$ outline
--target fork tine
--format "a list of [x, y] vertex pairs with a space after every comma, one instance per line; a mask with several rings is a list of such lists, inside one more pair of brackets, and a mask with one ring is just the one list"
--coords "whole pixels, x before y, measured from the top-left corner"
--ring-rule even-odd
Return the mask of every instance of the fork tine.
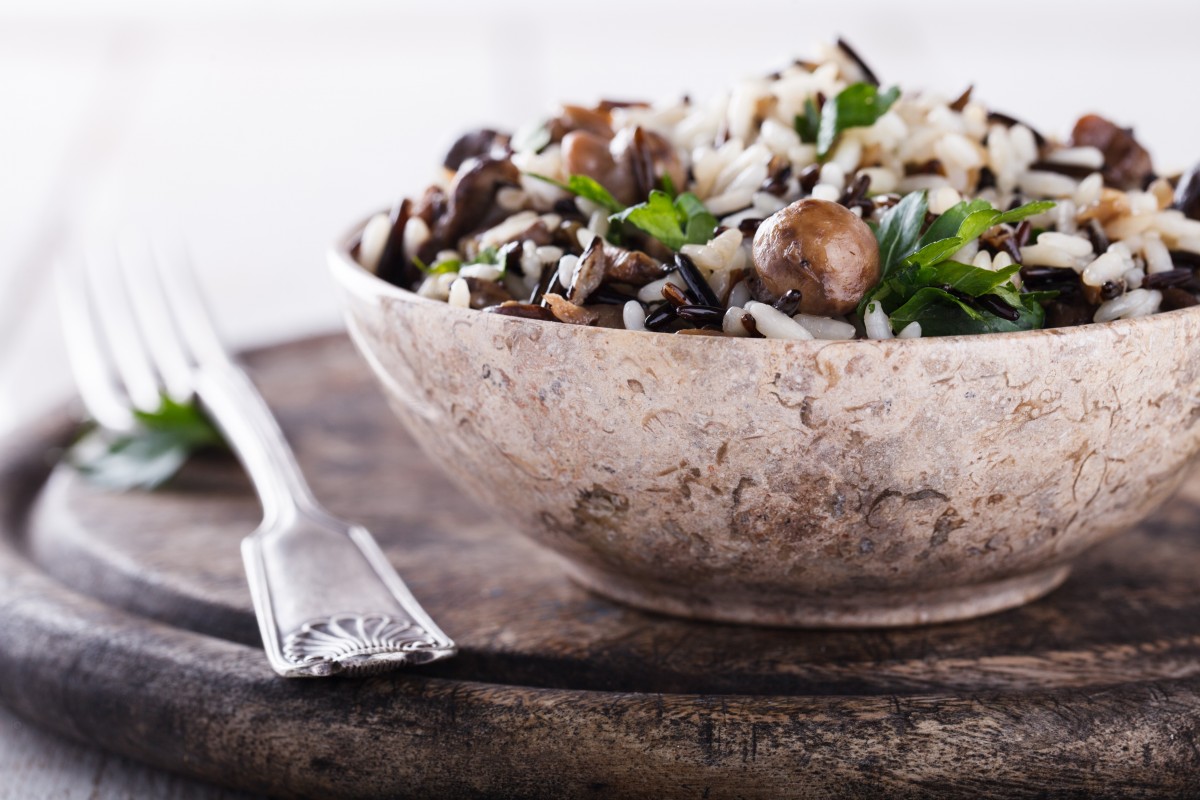
[[83, 281], [84, 277], [81, 269], [61, 260], [55, 264], [54, 275], [60, 317], [69, 363], [85, 406], [92, 418], [103, 427], [116, 431], [128, 431], [134, 427], [134, 418], [129, 409], [129, 400], [120, 394], [113, 382], [109, 362], [105, 355], [89, 304]]
[[[217, 365], [230, 363], [231, 359], [218, 335], [197, 279], [189, 254], [181, 247], [178, 257], [169, 259], [155, 258], [153, 262], [166, 295], [170, 309], [184, 340], [197, 361], [203, 364]], [[168, 268], [166, 264], [178, 264]]]
[[176, 401], [183, 402], [191, 397], [193, 391], [191, 373], [186, 351], [168, 311], [168, 303], [158, 270], [153, 266], [154, 256], [153, 249], [143, 242], [131, 243], [122, 248], [122, 257], [118, 262], [123, 282], [133, 310], [135, 319], [154, 367], [166, 387], [167, 394]]
[[104, 258], [87, 258], [86, 281], [100, 327], [104, 333], [117, 371], [124, 383], [126, 391], [134, 407], [143, 411], [154, 412], [161, 406], [161, 389], [146, 352], [146, 345], [132, 318], [129, 299], [123, 290], [115, 252]]

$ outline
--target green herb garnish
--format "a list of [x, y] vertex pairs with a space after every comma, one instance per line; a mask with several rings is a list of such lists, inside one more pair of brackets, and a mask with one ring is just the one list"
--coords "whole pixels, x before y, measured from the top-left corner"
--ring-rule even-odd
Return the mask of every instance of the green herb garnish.
[[821, 115], [812, 97], [805, 99], [803, 116], [797, 115], [795, 119], [795, 128], [802, 141], [807, 144], [816, 144], [819, 135]]
[[860, 313], [872, 302], [879, 302], [892, 321], [894, 331], [914, 322], [921, 322], [922, 335], [933, 336], [1038, 329], [1045, 323], [1041, 302], [1051, 298], [1051, 292], [1020, 293], [1009, 281], [1021, 268], [1016, 264], [994, 271], [948, 260], [952, 255], [996, 225], [1017, 222], [1053, 208], [1054, 202], [1042, 201], [1001, 213], [984, 200], [964, 201], [943, 213], [922, 233], [928, 204], [924, 192], [909, 194], [885, 213], [875, 231], [880, 249], [881, 281], [859, 304]]
[[646, 202], [635, 205], [610, 216], [610, 223], [628, 223], [657, 239], [672, 250], [679, 250], [684, 244], [706, 244], [711, 238], [717, 226], [717, 220], [694, 194], [686, 192], [672, 199], [667, 193], [655, 190], [651, 192]]
[[134, 411], [137, 427], [133, 432], [115, 434], [96, 427], [88, 431], [72, 446], [67, 455], [67, 461], [91, 481], [106, 488], [120, 490], [156, 488], [175, 475], [191, 454], [200, 450], [224, 445], [222, 436], [193, 401], [180, 403], [164, 396], [160, 408], [154, 412]]
[[566, 183], [561, 182], [540, 174], [527, 172], [529, 176], [556, 186], [570, 193], [591, 201], [603, 207], [611, 213], [617, 213], [624, 210], [625, 206], [614, 198], [609, 191], [593, 178], [585, 175], [571, 175]]
[[433, 265], [427, 265], [419, 258], [414, 256], [412, 260], [414, 264], [421, 272], [427, 276], [459, 272], [463, 262], [459, 259], [450, 258], [435, 262]]
[[662, 181], [665, 191], [652, 190], [646, 202], [626, 207], [614, 198], [609, 191], [591, 177], [583, 175], [573, 175], [564, 183], [536, 173], [525, 173], [532, 177], [552, 184], [568, 192], [596, 203], [610, 211], [609, 222], [615, 226], [627, 223], [654, 237], [673, 250], [678, 250], [685, 244], [706, 244], [711, 238], [718, 224], [717, 220], [693, 193], [675, 194], [675, 186], [669, 176], [664, 175]]
[[874, 124], [894, 103], [900, 96], [899, 87], [893, 87], [885, 91], [871, 83], [857, 83], [849, 86], [833, 97], [826, 99], [819, 113], [812, 99], [806, 99], [803, 115], [797, 115], [794, 122], [795, 129], [804, 143], [816, 143], [818, 160], [823, 160], [829, 155], [842, 131], [855, 127], [866, 127]]

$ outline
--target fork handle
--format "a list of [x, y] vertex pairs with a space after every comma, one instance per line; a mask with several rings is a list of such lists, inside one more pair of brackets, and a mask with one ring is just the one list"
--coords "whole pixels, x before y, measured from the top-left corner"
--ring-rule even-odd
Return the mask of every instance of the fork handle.
[[230, 361], [200, 367], [196, 374], [195, 391], [225, 436], [249, 474], [262, 504], [264, 516], [263, 528], [284, 524], [305, 509], [320, 509], [301, 472], [293, 452], [262, 396], [246, 374]]
[[277, 673], [286, 677], [319, 677], [337, 673], [364, 674], [406, 664], [426, 663], [453, 655], [457, 647], [423, 610], [366, 529], [333, 517], [318, 504], [302, 475], [292, 451], [266, 403], [247, 375], [231, 362], [203, 365], [196, 376], [195, 390], [247, 470], [261, 500], [265, 519], [256, 532], [243, 541], [242, 550], [254, 606], [268, 659]]

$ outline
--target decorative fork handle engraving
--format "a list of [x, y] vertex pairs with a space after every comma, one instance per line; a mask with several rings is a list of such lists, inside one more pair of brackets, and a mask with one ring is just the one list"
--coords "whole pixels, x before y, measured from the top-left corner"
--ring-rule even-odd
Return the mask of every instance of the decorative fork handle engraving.
[[313, 497], [274, 418], [249, 379], [232, 363], [202, 369], [197, 378], [197, 392], [241, 459], [262, 499], [265, 520], [258, 530], [243, 541], [242, 547], [250, 588], [266, 652], [274, 670], [285, 677], [320, 677], [336, 674], [361, 675], [405, 665], [425, 663], [454, 655], [456, 646], [425, 613], [365, 528], [339, 519], [326, 512]]

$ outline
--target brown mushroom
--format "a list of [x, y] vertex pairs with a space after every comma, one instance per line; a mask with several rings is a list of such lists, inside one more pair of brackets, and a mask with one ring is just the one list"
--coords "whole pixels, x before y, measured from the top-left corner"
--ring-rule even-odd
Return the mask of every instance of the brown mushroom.
[[809, 198], [795, 202], [765, 220], [756, 233], [753, 244], [753, 269], [763, 290], [774, 300], [794, 289], [802, 293], [799, 312], [827, 316], [843, 315], [853, 310], [868, 290], [878, 283], [880, 276], [879, 251], [874, 234], [864, 222], [849, 210], [833, 202]]
[[481, 128], [464, 134], [452, 145], [444, 160], [444, 167], [452, 171], [457, 171], [467, 158], [489, 156], [496, 158], [501, 158], [505, 156], [510, 140], [510, 135], [487, 128]]
[[646, 253], [636, 250], [629, 250], [604, 241], [603, 249], [606, 260], [605, 277], [607, 281], [638, 286], [642, 286], [662, 277], [666, 269], [662, 263]]
[[617, 161], [610, 150], [608, 139], [587, 131], [573, 131], [562, 139], [562, 154], [564, 169], [569, 175], [585, 175], [593, 178], [603, 186], [617, 199], [626, 204], [638, 203], [637, 188], [631, 167], [627, 160]]
[[597, 236], [581, 255], [566, 296], [572, 303], [583, 304], [602, 283], [611, 282], [641, 286], [664, 276], [665, 269], [662, 263], [639, 251], [631, 251], [612, 244]]
[[503, 284], [493, 281], [472, 277], [465, 277], [470, 293], [470, 307], [477, 309], [482, 309], [499, 305], [514, 299], [509, 291]]
[[584, 131], [610, 141], [615, 135], [611, 125], [611, 113], [606, 108], [592, 109], [574, 105], [563, 105], [558, 115], [548, 123], [552, 141], [560, 141], [568, 134], [575, 131]]
[[1200, 165], [1196, 165], [1180, 177], [1175, 193], [1173, 207], [1181, 211], [1188, 217], [1192, 219], [1200, 219]]
[[1086, 115], [1077, 121], [1072, 134], [1073, 146], [1092, 146], [1102, 151], [1105, 161], [1103, 172], [1106, 183], [1120, 189], [1140, 189], [1154, 173], [1150, 155], [1134, 138], [1132, 129], [1125, 129], [1098, 115]]
[[507, 316], [548, 321], [557, 321], [549, 309], [544, 306], [514, 301], [509, 301], [485, 309], [486, 312]]
[[384, 280], [402, 287], [409, 287], [418, 282], [421, 274], [414, 264], [404, 255], [404, 231], [412, 212], [411, 200], [405, 199], [390, 212], [391, 227], [384, 247], [375, 270], [376, 274]]
[[626, 145], [616, 156], [617, 163], [627, 163], [634, 180], [635, 196], [639, 199], [647, 197], [652, 190], [661, 189], [664, 176], [670, 179], [671, 185], [681, 190], [686, 184], [686, 172], [674, 146], [663, 136], [638, 126], [633, 129], [632, 135], [625, 139]]
[[504, 185], [519, 185], [520, 172], [508, 158], [474, 157], [464, 161], [457, 173], [450, 188], [450, 197], [444, 214], [437, 220], [433, 233], [433, 240], [440, 244], [452, 245], [462, 236], [478, 227], [488, 216], [493, 207], [495, 192]]
[[578, 305], [582, 305], [603, 280], [607, 260], [604, 255], [603, 240], [597, 236], [589, 245], [578, 259], [566, 296], [567, 300]]
[[599, 313], [575, 304], [556, 293], [545, 293], [542, 300], [556, 318], [563, 323], [582, 325], [594, 325], [599, 319]]

